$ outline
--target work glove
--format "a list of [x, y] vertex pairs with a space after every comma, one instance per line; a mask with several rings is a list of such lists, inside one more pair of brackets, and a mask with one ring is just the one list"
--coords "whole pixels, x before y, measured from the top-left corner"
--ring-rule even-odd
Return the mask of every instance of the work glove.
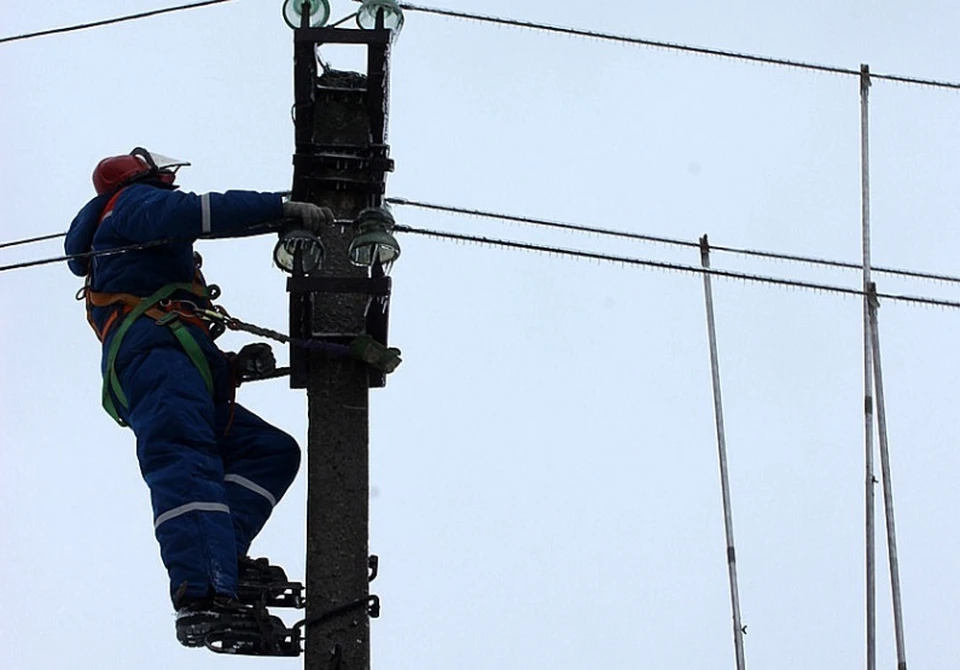
[[350, 345], [351, 352], [356, 359], [365, 362], [381, 372], [388, 374], [395, 370], [401, 362], [401, 351], [397, 348], [387, 348], [369, 335], [363, 335], [353, 340]]
[[257, 343], [244, 346], [240, 351], [232, 356], [231, 360], [238, 382], [247, 381], [260, 378], [271, 373], [276, 370], [276, 360], [270, 345], [265, 343]]
[[331, 209], [310, 203], [291, 201], [283, 202], [282, 209], [284, 218], [290, 218], [299, 220], [298, 228], [301, 228], [319, 236], [323, 228], [333, 223], [335, 218]]

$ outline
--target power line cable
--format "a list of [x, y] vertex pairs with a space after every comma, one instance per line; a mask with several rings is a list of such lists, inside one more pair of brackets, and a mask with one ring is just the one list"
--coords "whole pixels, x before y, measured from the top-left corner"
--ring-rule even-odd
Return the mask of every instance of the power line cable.
[[[537, 30], [645, 46], [730, 59], [859, 77], [861, 73], [859, 69], [854, 69], [779, 58], [684, 44], [660, 41], [577, 28], [570, 28], [535, 22], [503, 18], [467, 12], [428, 7], [401, 2], [400, 7], [405, 10], [449, 17]], [[960, 83], [933, 80], [909, 76], [871, 73], [871, 78], [927, 86], [960, 90]]]
[[[0, 266], [0, 272], [70, 261], [77, 259], [89, 259], [120, 254], [180, 242], [194, 242], [198, 240], [208, 239], [204, 237], [170, 237], [162, 239], [133, 244], [125, 246], [102, 250], [85, 252], [16, 263]], [[284, 218], [276, 221], [269, 221], [253, 226], [247, 231], [253, 234], [264, 234], [277, 231], [288, 223]], [[55, 234], [48, 237], [59, 237], [65, 234]]]
[[[420, 201], [399, 197], [386, 198], [389, 204], [513, 222], [575, 232], [579, 232], [691, 248], [700, 248], [699, 242], [584, 225], [495, 212]], [[862, 270], [862, 265], [857, 263], [753, 249], [711, 244], [711, 251], [729, 253], [774, 260], [779, 260], [852, 270]], [[871, 271], [892, 276], [960, 284], [960, 277], [899, 268], [872, 266]], [[0, 267], [0, 271], [16, 269], [94, 256], [96, 252], [72, 256], [65, 256], [21, 263]], [[66, 233], [54, 233], [37, 237], [0, 243], [0, 248], [7, 248], [30, 243], [63, 237]], [[141, 247], [135, 246], [123, 248], [132, 251]]]
[[184, 10], [219, 4], [232, 1], [233, 0], [205, 0], [200, 2], [148, 11], [124, 16], [65, 27], [50, 29], [18, 35], [0, 38], [0, 43], [5, 43], [29, 39], [48, 35], [65, 33], [139, 19]]
[[[700, 248], [699, 242], [576, 224], [453, 206], [417, 201], [404, 198], [386, 198], [389, 204], [488, 218], [576, 232], [580, 232], [692, 248]], [[780, 260], [846, 269], [862, 270], [862, 264], [805, 256], [711, 244], [710, 250], [776, 260]], [[954, 283], [960, 283], [960, 277], [910, 270], [872, 266], [871, 271], [897, 276]]]
[[48, 240], [59, 238], [65, 236], [65, 233], [55, 233], [46, 235], [7, 242], [0, 243], [0, 248], [7, 248]]
[[167, 238], [158, 240], [105, 250], [66, 255], [5, 265], [0, 266], [0, 272], [57, 263], [78, 259], [87, 259], [105, 256], [116, 255], [133, 251], [155, 247], [192, 238]]
[[[496, 247], [509, 248], [571, 257], [655, 268], [663, 270], [733, 279], [854, 296], [865, 296], [864, 290], [812, 282], [693, 266], [592, 252], [584, 250], [556, 247], [499, 239], [398, 225], [394, 228], [398, 232], [423, 235], [440, 239], [469, 242]], [[0, 266], [0, 272], [87, 258], [115, 255], [187, 240], [192, 241], [196, 238], [165, 238], [106, 250], [86, 252]], [[877, 292], [876, 297], [896, 301], [951, 308], [960, 308], [960, 302], [927, 297], [882, 293]], [[265, 224], [265, 233], [277, 228], [277, 223]]]
[[[570, 257], [654, 268], [662, 270], [732, 279], [853, 296], [865, 296], [864, 290], [860, 289], [797, 280], [693, 266], [592, 252], [583, 250], [550, 246], [412, 227], [404, 225], [396, 225], [395, 230], [399, 232], [422, 235], [440, 239], [475, 243], [484, 245], [544, 253]], [[951, 301], [921, 296], [881, 293], [874, 293], [878, 298], [910, 303], [960, 309], [960, 301]]]

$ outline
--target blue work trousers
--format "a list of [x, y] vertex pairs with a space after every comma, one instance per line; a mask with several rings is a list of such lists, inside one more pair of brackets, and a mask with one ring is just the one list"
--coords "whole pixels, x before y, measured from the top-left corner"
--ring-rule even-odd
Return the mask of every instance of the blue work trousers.
[[244, 554], [295, 477], [300, 464], [300, 448], [294, 439], [233, 401], [232, 379], [226, 358], [200, 330], [193, 327], [213, 373], [215, 392], [211, 395], [198, 369], [168, 329], [141, 318], [125, 339], [116, 367], [128, 403], [119, 413], [135, 432], [141, 473], [151, 492], [155, 532], [170, 579], [171, 596], [175, 603], [214, 594], [236, 596], [238, 557]]

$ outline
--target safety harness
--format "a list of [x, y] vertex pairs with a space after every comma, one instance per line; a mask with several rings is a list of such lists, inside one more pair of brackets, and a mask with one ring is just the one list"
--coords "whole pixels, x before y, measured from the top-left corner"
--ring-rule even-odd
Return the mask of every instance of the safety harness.
[[[115, 369], [115, 363], [123, 340], [132, 325], [141, 317], [152, 318], [157, 325], [169, 328], [201, 375], [209, 393], [214, 394], [213, 374], [198, 341], [185, 322], [198, 326], [206, 334], [210, 333], [209, 323], [196, 315], [195, 305], [190, 301], [182, 301], [171, 298], [176, 294], [190, 293], [205, 304], [219, 296], [219, 288], [214, 285], [208, 287], [203, 280], [198, 264], [193, 283], [169, 283], [146, 298], [130, 294], [92, 291], [92, 265], [78, 297], [85, 299], [88, 322], [102, 343], [116, 327], [116, 331], [108, 350], [102, 390], [102, 404], [107, 413], [121, 426], [127, 425], [119, 415], [117, 404], [126, 409], [129, 405]], [[105, 321], [102, 328], [98, 328], [93, 318], [93, 308], [117, 306]], [[98, 225], [111, 214], [120, 190], [107, 203], [98, 221]]]

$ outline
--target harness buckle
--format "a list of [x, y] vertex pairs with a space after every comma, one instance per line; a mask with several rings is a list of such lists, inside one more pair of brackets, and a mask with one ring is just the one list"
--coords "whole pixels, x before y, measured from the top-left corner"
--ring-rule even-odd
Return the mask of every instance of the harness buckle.
[[180, 315], [179, 311], [169, 311], [163, 316], [155, 321], [155, 325], [162, 326], [167, 325], [175, 320], [179, 319]]

